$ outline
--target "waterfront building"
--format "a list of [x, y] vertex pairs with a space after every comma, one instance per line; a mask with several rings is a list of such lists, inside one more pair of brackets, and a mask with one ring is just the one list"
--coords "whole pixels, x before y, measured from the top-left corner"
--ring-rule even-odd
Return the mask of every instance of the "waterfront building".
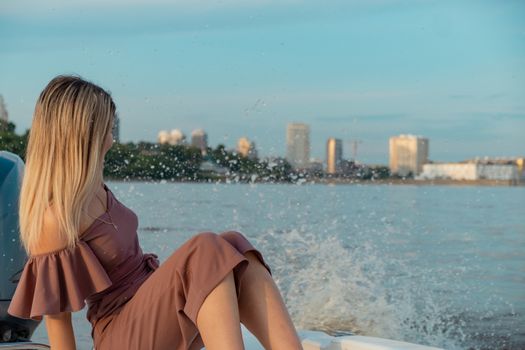
[[307, 173], [316, 176], [322, 176], [324, 172], [324, 161], [321, 159], [315, 158], [311, 158], [308, 165], [308, 168], [304, 170]]
[[475, 157], [477, 158], [467, 160], [464, 162], [491, 165], [516, 165], [518, 173], [518, 177], [523, 181], [525, 181], [525, 157], [486, 157], [480, 158], [482, 157]]
[[428, 162], [429, 144], [428, 139], [420, 136], [408, 135], [398, 135], [400, 136], [391, 137], [389, 141], [389, 150], [390, 158], [389, 163], [392, 174], [396, 174], [401, 176], [416, 175], [420, 174], [423, 170], [423, 165]]
[[180, 145], [185, 144], [186, 138], [185, 134], [180, 130], [178, 129], [172, 129], [169, 134], [169, 141], [168, 141], [170, 145]]
[[178, 145], [185, 144], [186, 138], [185, 134], [180, 130], [178, 129], [172, 129], [172, 130], [168, 132], [169, 131], [161, 130], [158, 134], [158, 143], [163, 144]]
[[518, 168], [518, 173], [522, 180], [525, 180], [525, 157], [521, 157], [516, 159], [516, 164]]
[[475, 158], [467, 160], [463, 162], [470, 163], [491, 164], [515, 164], [519, 167], [524, 165], [523, 164], [525, 157], [477, 157]]
[[343, 159], [340, 164], [341, 172], [342, 175], [350, 177], [352, 176], [356, 176], [360, 174], [360, 170], [362, 166], [356, 164], [356, 162], [352, 160], [347, 160]]
[[191, 144], [192, 146], [200, 149], [203, 155], [206, 153], [206, 149], [208, 146], [208, 138], [207, 134], [204, 130], [200, 129], [197, 129], [191, 132]]
[[424, 164], [422, 173], [415, 178], [421, 180], [445, 179], [450, 180], [470, 180], [470, 181], [487, 179], [488, 180], [496, 180], [519, 181], [521, 177], [517, 164], [491, 164], [480, 162], [465, 162], [461, 163], [444, 163]]
[[237, 152], [241, 155], [252, 159], [256, 159], [257, 157], [257, 151], [255, 147], [255, 143], [251, 141], [247, 138], [246, 137], [242, 137], [238, 140], [237, 147]]
[[161, 130], [158, 134], [157, 139], [159, 144], [166, 144], [169, 142], [169, 138], [170, 136], [168, 132], [164, 130]]
[[287, 146], [287, 153], [286, 158], [293, 167], [297, 169], [305, 169], [309, 167], [310, 149], [310, 130], [309, 125], [302, 123], [288, 123], [287, 128], [286, 140]]
[[0, 120], [6, 122], [7, 124], [8, 120], [8, 114], [7, 109], [5, 105], [4, 100], [2, 95], [0, 95]]
[[204, 160], [201, 164], [199, 168], [200, 171], [205, 173], [214, 174], [225, 175], [229, 172], [227, 168], [221, 166], [210, 160]]
[[326, 172], [329, 174], [335, 174], [341, 172], [342, 153], [343, 152], [342, 141], [339, 139], [333, 138], [329, 138], [327, 142], [327, 152], [326, 161], [327, 165]]

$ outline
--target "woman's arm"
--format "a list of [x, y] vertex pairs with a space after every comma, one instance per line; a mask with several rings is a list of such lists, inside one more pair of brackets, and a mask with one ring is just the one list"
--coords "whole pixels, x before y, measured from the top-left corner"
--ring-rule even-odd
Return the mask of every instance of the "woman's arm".
[[65, 312], [60, 314], [52, 315], [45, 315], [44, 317], [48, 335], [49, 342], [52, 350], [76, 350], [75, 338], [72, 324], [71, 319], [71, 312]]
[[[50, 344], [52, 350], [76, 350], [75, 338], [71, 320], [71, 312], [64, 312], [59, 314], [49, 315], [44, 315], [46, 327]], [[41, 239], [37, 248], [32, 254], [44, 254], [53, 251], [57, 251], [63, 249], [68, 243], [58, 235], [60, 228], [54, 212], [51, 208], [47, 208], [44, 213], [44, 218]]]
[[[46, 327], [50, 344], [52, 350], [76, 350], [75, 338], [71, 320], [71, 312], [64, 312], [59, 314], [49, 315], [44, 315]], [[44, 214], [44, 219], [42, 231], [42, 239], [39, 243], [38, 248], [31, 254], [44, 254], [51, 251], [56, 251], [62, 249], [66, 246], [67, 242], [59, 238], [59, 225], [53, 210], [47, 208]]]

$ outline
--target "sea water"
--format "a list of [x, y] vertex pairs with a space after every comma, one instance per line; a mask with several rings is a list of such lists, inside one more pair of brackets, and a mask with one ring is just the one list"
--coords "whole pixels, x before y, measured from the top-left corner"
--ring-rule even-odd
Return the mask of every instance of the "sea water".
[[[157, 253], [162, 263], [179, 245], [198, 232], [236, 230], [244, 233], [264, 255], [280, 288], [297, 328], [326, 331], [331, 334], [349, 333], [381, 337], [453, 349], [525, 349], [525, 187], [413, 186], [396, 185], [226, 184], [107, 182], [118, 199], [139, 216], [139, 238], [144, 251]], [[73, 315], [78, 350], [91, 349], [90, 327], [84, 310]], [[45, 328], [42, 323], [33, 336], [34, 341], [47, 341]]]

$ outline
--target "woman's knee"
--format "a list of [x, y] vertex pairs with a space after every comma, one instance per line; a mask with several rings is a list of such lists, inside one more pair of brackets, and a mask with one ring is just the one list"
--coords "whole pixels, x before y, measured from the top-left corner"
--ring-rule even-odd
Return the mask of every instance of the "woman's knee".
[[195, 235], [189, 239], [188, 243], [189, 243], [198, 247], [207, 247], [211, 245], [216, 245], [218, 240], [220, 239], [219, 235], [213, 232], [209, 232], [207, 231], [205, 232], [201, 232]]
[[240, 242], [247, 241], [246, 237], [241, 233], [237, 231], [229, 230], [231, 231], [226, 231], [219, 234], [219, 236], [227, 241], [231, 244], [235, 246], [237, 242]]
[[219, 244], [217, 241], [221, 239], [216, 233], [205, 231], [197, 234], [188, 239], [184, 244], [175, 250], [167, 260], [167, 261], [172, 261], [177, 265], [184, 265], [187, 263], [185, 261], [193, 256], [196, 251], [204, 251], [204, 255], [208, 251], [213, 251], [217, 244]]
[[247, 239], [243, 234], [237, 231], [230, 230], [217, 234], [213, 232], [202, 232], [192, 237], [188, 242], [193, 247], [209, 253], [205, 253], [209, 258], [216, 253], [221, 250], [220, 247], [224, 247], [224, 243], [226, 242], [238, 252], [244, 255], [249, 261], [262, 265], [271, 275], [271, 269], [266, 263], [262, 255]]
[[195, 235], [188, 240], [200, 244], [204, 243], [205, 244], [209, 242], [215, 242], [219, 239], [224, 239], [229, 243], [235, 246], [235, 242], [248, 242], [245, 236], [239, 232], [230, 230], [231, 231], [226, 231], [218, 234], [214, 232], [208, 231], [201, 232]]
[[271, 275], [271, 269], [266, 263], [262, 255], [258, 249], [252, 245], [252, 243], [241, 233], [237, 231], [227, 231], [219, 234], [219, 236], [227, 241], [248, 259], [250, 262], [262, 265]]

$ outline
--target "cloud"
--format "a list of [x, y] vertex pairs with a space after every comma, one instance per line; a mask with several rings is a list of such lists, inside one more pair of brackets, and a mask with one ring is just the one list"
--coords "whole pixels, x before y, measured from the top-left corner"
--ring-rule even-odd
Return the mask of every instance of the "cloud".
[[218, 1], [202, 0], [111, 0], [78, 0], [74, 1], [52, 0], [43, 1], [27, 0], [17, 0], [19, 1], [5, 2], [1, 5], [4, 14], [20, 16], [26, 16], [35, 14], [46, 15], [50, 15], [64, 13], [71, 11], [94, 9], [105, 9], [110, 11], [121, 10], [131, 7], [159, 7], [168, 6], [178, 10], [200, 12], [204, 12], [217, 9], [236, 8], [254, 8], [262, 6], [276, 6], [299, 5], [305, 1], [291, 0], [252, 0], [248, 1], [236, 0], [222, 0]]
[[[111, 11], [117, 10], [122, 11], [126, 8], [133, 7], [153, 8], [167, 6], [179, 11], [206, 12], [216, 10], [229, 10], [242, 8], [246, 9], [263, 8], [288, 8], [292, 6], [296, 8], [296, 13], [301, 12], [306, 8], [326, 8], [325, 4], [319, 6], [319, 2], [314, 0], [193, 0], [74, 0], [65, 2], [62, 0], [49, 0], [45, 1], [31, 0], [18, 0], [16, 1], [3, 1], [0, 5], [3, 14], [7, 15], [26, 16], [34, 14], [44, 15], [49, 15], [81, 10], [95, 9], [99, 10], [103, 9]], [[332, 0], [329, 5], [333, 7], [350, 7], [354, 9], [384, 8], [390, 6], [411, 3], [417, 3], [417, 0]]]
[[520, 121], [525, 122], [525, 113], [507, 112], [494, 112], [490, 113], [484, 112], [477, 112], [479, 113], [474, 113], [472, 116], [477, 119], [483, 118], [486, 119], [491, 119], [497, 121]]
[[474, 97], [473, 95], [467, 94], [450, 94], [449, 97], [450, 99], [459, 100], [470, 99]]
[[509, 94], [501, 93], [494, 93], [485, 97], [486, 100], [494, 100], [506, 97]]
[[223, 29], [284, 23], [292, 23], [306, 20], [311, 21], [333, 20], [339, 17], [346, 20], [353, 16], [359, 16], [364, 13], [380, 11], [398, 6], [419, 3], [415, 0], [376, 0], [372, 1], [354, 0], [332, 0], [329, 7], [314, 0], [252, 0], [248, 1], [234, 0], [149, 0], [78, 0], [74, 1], [52, 0], [45, 1], [29, 0], [0, 1], [0, 36], [23, 34], [37, 36], [49, 34], [72, 35], [76, 34], [101, 35], [105, 36], [154, 32], [163, 32]]
[[479, 99], [484, 100], [488, 100], [490, 101], [499, 99], [504, 98], [508, 96], [508, 94], [499, 92], [500, 93], [493, 93], [486, 95], [481, 96], [470, 94], [449, 94], [448, 96], [450, 99], [457, 100]]
[[342, 116], [334, 116], [316, 117], [315, 120], [323, 122], [337, 123], [346, 122], [351, 122], [355, 120], [359, 120], [360, 122], [364, 122], [368, 121], [372, 122], [387, 121], [398, 121], [403, 119], [407, 119], [410, 117], [406, 114], [402, 113], [385, 113], [383, 114], [350, 114]]

